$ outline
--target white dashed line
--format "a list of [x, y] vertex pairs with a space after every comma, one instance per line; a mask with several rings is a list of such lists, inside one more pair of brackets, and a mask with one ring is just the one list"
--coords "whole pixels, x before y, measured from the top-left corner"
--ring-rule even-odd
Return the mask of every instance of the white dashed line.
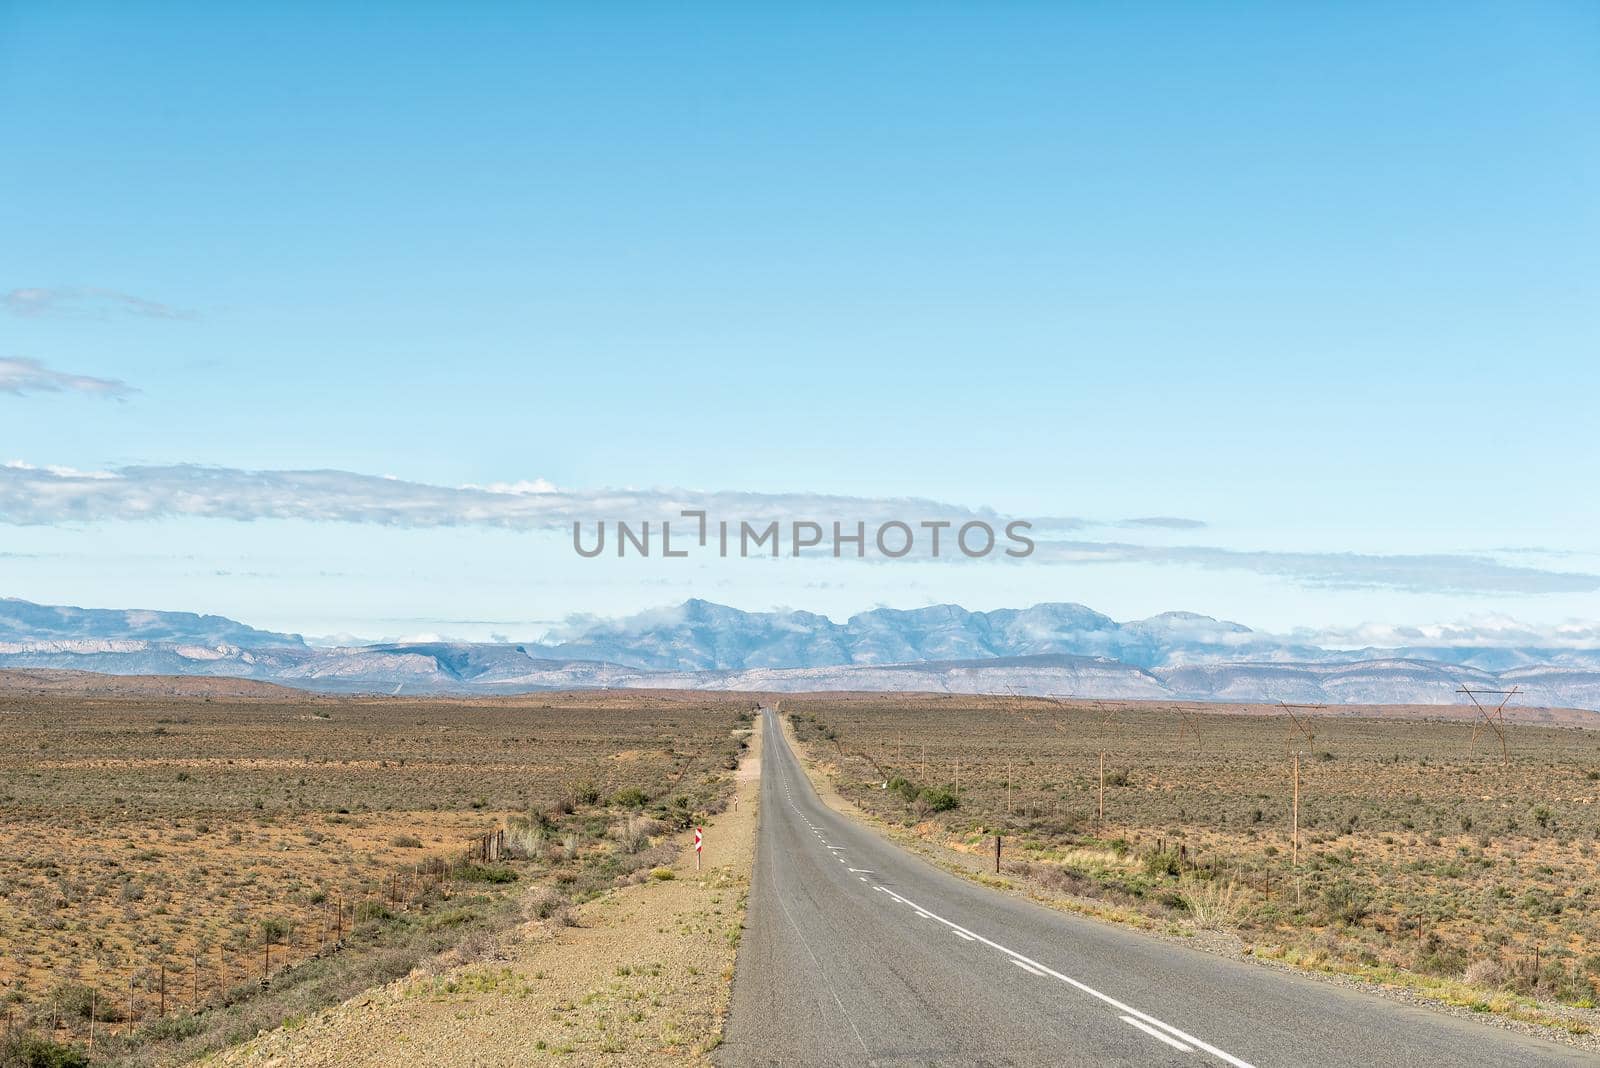
[[1011, 957], [1019, 966], [1026, 965], [1060, 981], [1154, 1028], [1158, 1028], [1169, 1036], [1202, 1050], [1237, 1068], [1254, 1068], [1250, 1064], [1177, 1028], [1095, 989], [1081, 982], [935, 914], [882, 885], [873, 888], [956, 931], [970, 935], [974, 941], [978, 941]]

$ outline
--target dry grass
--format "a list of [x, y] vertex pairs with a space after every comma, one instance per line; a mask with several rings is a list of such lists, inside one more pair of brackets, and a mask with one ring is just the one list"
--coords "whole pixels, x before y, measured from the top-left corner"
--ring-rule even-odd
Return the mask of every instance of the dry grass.
[[[178, 682], [173, 694], [2, 691], [7, 745], [0, 752], [0, 999], [17, 1016], [69, 1024], [57, 1037], [76, 1036], [88, 1021], [68, 1003], [92, 986], [100, 991], [100, 1036], [129, 1029], [129, 1014], [153, 1031], [163, 962], [167, 970], [168, 1029], [180, 1008], [256, 999], [268, 940], [274, 973], [289, 961], [314, 963], [335, 929], [333, 907], [343, 899], [348, 929], [355, 906], [373, 954], [401, 935], [415, 943], [407, 962], [484, 925], [504, 892], [495, 868], [441, 887], [426, 917], [395, 918], [383, 895], [429, 858], [458, 854], [469, 837], [505, 825], [521, 878], [548, 881], [560, 909], [653, 862], [651, 839], [717, 808], [728, 789], [747, 699], [692, 695], [560, 695], [481, 701], [314, 697], [282, 692], [187, 696]], [[625, 787], [633, 791], [619, 808], [610, 798]]]

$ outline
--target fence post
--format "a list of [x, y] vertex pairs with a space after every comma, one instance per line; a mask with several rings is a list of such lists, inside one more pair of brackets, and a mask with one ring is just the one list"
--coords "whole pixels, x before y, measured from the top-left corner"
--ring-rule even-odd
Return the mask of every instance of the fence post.
[[998, 833], [995, 837], [995, 867], [994, 869], [996, 874], [1000, 873], [1001, 865], [1002, 838]]

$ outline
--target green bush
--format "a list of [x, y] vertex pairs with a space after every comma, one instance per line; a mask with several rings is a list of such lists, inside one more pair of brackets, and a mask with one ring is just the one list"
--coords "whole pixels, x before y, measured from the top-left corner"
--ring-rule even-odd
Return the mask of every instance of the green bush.
[[931, 812], [942, 812], [952, 810], [959, 806], [959, 799], [952, 789], [945, 787], [931, 787], [922, 789], [917, 796], [918, 802]]
[[502, 884], [514, 882], [518, 879], [517, 873], [509, 868], [498, 866], [478, 865], [465, 865], [457, 874], [457, 878], [463, 881], [496, 884]]
[[271, 943], [278, 943], [283, 941], [292, 930], [292, 926], [288, 920], [277, 917], [269, 917], [259, 921], [259, 929], [264, 942]]
[[1153, 878], [1179, 875], [1181, 871], [1181, 856], [1176, 850], [1161, 850], [1146, 855], [1143, 862], [1144, 872]]
[[650, 795], [638, 787], [626, 787], [613, 794], [612, 803], [619, 807], [639, 809], [650, 801]]
[[58, 1043], [34, 1035], [12, 1034], [0, 1041], [0, 1068], [88, 1068], [90, 1062], [87, 1053], [76, 1046]]
[[1342, 879], [1324, 889], [1321, 896], [1323, 908], [1329, 920], [1346, 924], [1356, 924], [1369, 912], [1370, 902], [1367, 896], [1350, 882]]
[[920, 791], [917, 784], [901, 776], [897, 775], [888, 780], [888, 789], [898, 794], [908, 803], [914, 802]]

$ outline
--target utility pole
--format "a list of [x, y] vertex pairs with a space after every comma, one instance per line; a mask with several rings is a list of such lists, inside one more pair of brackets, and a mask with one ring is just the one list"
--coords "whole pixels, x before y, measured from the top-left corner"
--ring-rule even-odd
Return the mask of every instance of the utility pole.
[[1300, 764], [1298, 749], [1293, 755], [1293, 791], [1292, 814], [1292, 858], [1293, 866], [1298, 867], [1299, 835], [1298, 829], [1299, 821]]
[[[1481, 717], [1482, 723], [1474, 721], [1471, 741], [1474, 745], [1485, 725], [1496, 735], [1502, 754], [1502, 768], [1507, 767], [1509, 762], [1509, 751], [1503, 711], [1509, 700], [1520, 692], [1520, 686], [1514, 686], [1508, 691], [1479, 690], [1463, 686], [1455, 692], [1468, 696]], [[1502, 697], [1492, 712], [1477, 700], [1480, 695]]]
[[1104, 817], [1105, 769], [1104, 752], [1100, 752], [1099, 757], [1099, 777], [1096, 832], [1097, 837], [1100, 833]]
[[[1279, 705], [1290, 719], [1292, 727], [1289, 733], [1289, 745], [1299, 745], [1302, 739], [1307, 746], [1315, 741], [1315, 729], [1312, 722], [1311, 714], [1326, 711], [1326, 704], [1305, 704], [1293, 705], [1280, 700]], [[1303, 719], [1297, 710], [1306, 714]], [[1301, 738], [1295, 737], [1297, 732]]]
[[1295, 872], [1297, 905], [1300, 889], [1298, 870], [1299, 834], [1300, 761], [1300, 755], [1298, 749], [1293, 753], [1293, 791], [1292, 814], [1292, 868]]

